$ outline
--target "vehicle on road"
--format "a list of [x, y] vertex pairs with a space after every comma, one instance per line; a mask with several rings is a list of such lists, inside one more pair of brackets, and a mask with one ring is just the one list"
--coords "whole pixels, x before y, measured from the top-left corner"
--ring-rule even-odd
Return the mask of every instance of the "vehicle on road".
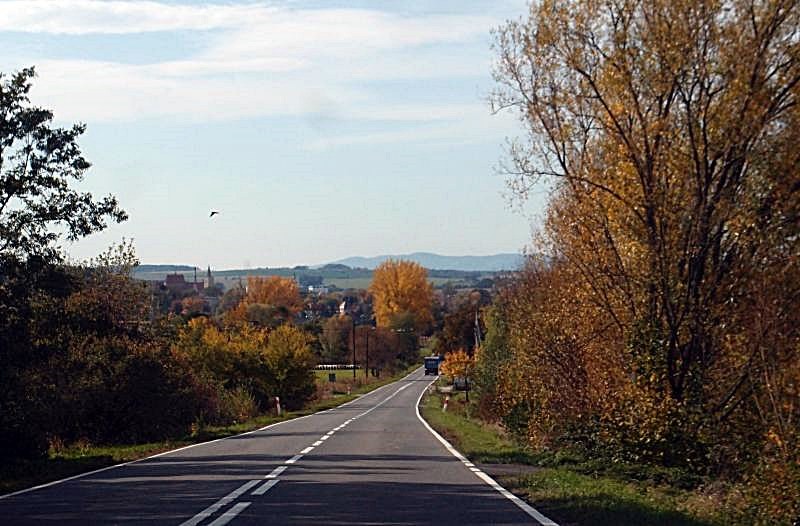
[[441, 360], [440, 356], [435, 355], [433, 356], [424, 357], [425, 375], [433, 374], [431, 375], [439, 375], [439, 367]]

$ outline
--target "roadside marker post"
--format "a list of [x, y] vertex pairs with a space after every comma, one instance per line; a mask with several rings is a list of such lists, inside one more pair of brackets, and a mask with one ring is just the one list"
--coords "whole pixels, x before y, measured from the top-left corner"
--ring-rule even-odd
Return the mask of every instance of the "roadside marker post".
[[277, 416], [282, 416], [282, 409], [280, 403], [280, 398], [276, 396], [275, 399], [276, 406], [276, 410]]
[[449, 395], [446, 395], [443, 406], [442, 411], [445, 412], [446, 412], [449, 403], [450, 397]]

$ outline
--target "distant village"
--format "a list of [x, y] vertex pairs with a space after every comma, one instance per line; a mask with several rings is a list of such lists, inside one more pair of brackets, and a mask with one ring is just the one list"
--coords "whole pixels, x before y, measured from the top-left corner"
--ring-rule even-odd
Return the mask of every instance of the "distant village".
[[[247, 274], [224, 271], [216, 276], [209, 265], [205, 272], [198, 272], [197, 267], [162, 273], [163, 279], [152, 279], [152, 274], [141, 280], [146, 283], [151, 294], [153, 309], [163, 313], [171, 312], [182, 316], [213, 315], [231, 309], [247, 292]], [[277, 271], [296, 281], [300, 294], [305, 298], [306, 308], [299, 314], [300, 319], [308, 321], [332, 316], [338, 313], [339, 304], [344, 301], [353, 308], [369, 300], [363, 293], [371, 280], [371, 271], [364, 269], [352, 269], [343, 265], [330, 264], [325, 267], [325, 271], [341, 273], [347, 278], [353, 274], [362, 278], [357, 286], [340, 287], [324, 283], [324, 276], [309, 272], [308, 267], [297, 267]], [[440, 309], [448, 309], [463, 302], [465, 297], [482, 290], [485, 295], [491, 290], [498, 279], [502, 279], [502, 273], [451, 271], [431, 271], [435, 285], [434, 298]], [[255, 269], [254, 275], [261, 275], [261, 269]], [[364, 272], [370, 277], [364, 280]], [[445, 276], [452, 277], [452, 280], [446, 280]]]

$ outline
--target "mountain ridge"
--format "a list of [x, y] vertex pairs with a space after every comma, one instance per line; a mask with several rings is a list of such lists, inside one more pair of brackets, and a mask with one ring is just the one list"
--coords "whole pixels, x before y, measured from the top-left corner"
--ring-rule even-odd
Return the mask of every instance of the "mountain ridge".
[[[413, 261], [430, 270], [447, 270], [471, 272], [493, 272], [515, 270], [519, 269], [524, 261], [524, 255], [513, 253], [501, 253], [489, 255], [476, 255], [452, 256], [426, 252], [415, 252], [408, 254], [387, 254], [369, 257], [361, 256], [354, 256], [322, 264], [310, 266], [301, 265], [293, 267], [288, 267], [237, 269], [214, 269], [214, 274], [245, 273], [252, 271], [282, 270], [286, 272], [308, 270], [308, 271], [319, 270], [328, 265], [345, 265], [353, 269], [364, 269], [373, 270], [380, 264], [389, 259], [400, 259]], [[135, 269], [137, 274], [181, 272], [191, 272], [196, 268], [190, 265], [168, 264], [141, 264]], [[201, 267], [197, 267], [198, 274], [207, 270]]]
[[353, 268], [366, 268], [372, 270], [388, 259], [400, 259], [413, 261], [428, 269], [437, 270], [486, 271], [499, 271], [516, 270], [520, 268], [524, 261], [524, 255], [516, 253], [502, 253], [487, 255], [476, 255], [450, 256], [427, 252], [413, 252], [415, 253], [395, 255], [388, 254], [369, 257], [359, 256], [349, 257], [331, 262], [327, 264], [343, 264]]

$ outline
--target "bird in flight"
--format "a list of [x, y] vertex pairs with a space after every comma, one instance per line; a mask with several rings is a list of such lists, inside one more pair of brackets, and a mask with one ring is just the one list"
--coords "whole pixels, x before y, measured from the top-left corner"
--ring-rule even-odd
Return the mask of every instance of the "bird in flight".
[[215, 215], [219, 214], [220, 212], [216, 210], [211, 210], [209, 217], [213, 217]]

